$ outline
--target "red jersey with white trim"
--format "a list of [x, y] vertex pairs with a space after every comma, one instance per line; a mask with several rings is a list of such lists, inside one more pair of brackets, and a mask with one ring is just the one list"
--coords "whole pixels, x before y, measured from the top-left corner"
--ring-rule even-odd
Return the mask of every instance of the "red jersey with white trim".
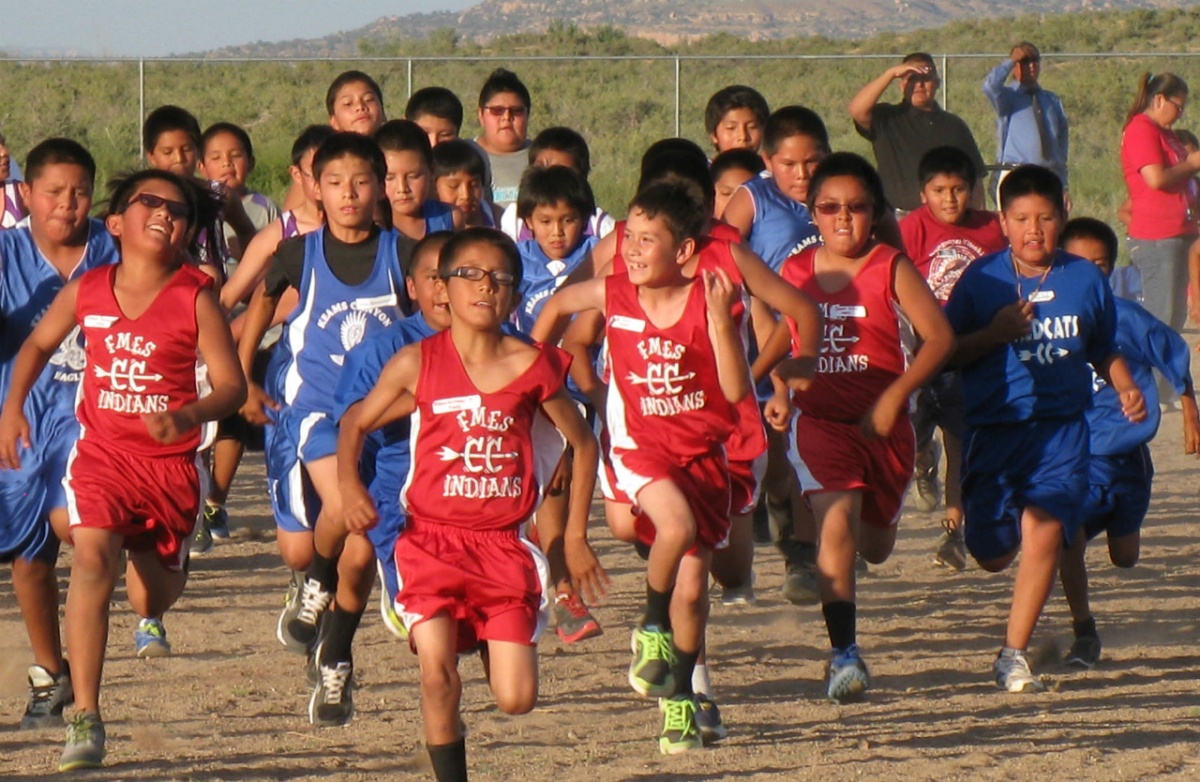
[[[824, 317], [824, 333], [815, 378], [807, 390], [793, 393], [793, 401], [802, 414], [840, 422], [857, 422], [871, 408], [882, 393], [907, 368], [907, 357], [901, 342], [901, 315], [897, 309], [893, 286], [895, 263], [902, 253], [886, 245], [878, 244], [858, 272], [841, 290], [831, 293], [823, 290], [814, 271], [814, 262], [820, 247], [810, 247], [786, 260], [781, 271], [782, 277], [818, 303]], [[798, 344], [796, 324], [788, 318], [794, 352]]]
[[75, 314], [85, 341], [86, 367], [76, 413], [81, 425], [81, 438], [101, 442], [123, 451], [153, 457], [194, 453], [201, 440], [201, 427], [197, 427], [172, 444], [161, 444], [152, 438], [142, 418], [144, 414], [174, 411], [198, 399], [196, 372], [198, 333], [195, 302], [200, 291], [212, 287], [212, 278], [192, 265], [180, 266], [145, 311], [137, 319], [125, 316], [112, 289], [119, 264], [87, 271], [80, 279]]
[[476, 530], [510, 529], [530, 518], [539, 501], [534, 421], [542, 414], [540, 407], [564, 386], [570, 357], [558, 348], [539, 346], [539, 355], [521, 375], [498, 392], [482, 393], [471, 381], [447, 330], [421, 341], [421, 366], [415, 395], [417, 407], [411, 418], [411, 467], [399, 500], [416, 522], [436, 523]]
[[[715, 229], [712, 234], [702, 239], [699, 248], [699, 258], [696, 268], [697, 277], [708, 271], [723, 270], [729, 277], [732, 283], [741, 287], [741, 295], [732, 308], [732, 315], [740, 333], [745, 355], [750, 355], [749, 320], [746, 316], [750, 299], [741, 272], [733, 258], [731, 246], [739, 241], [719, 238]], [[768, 443], [756, 396], [752, 393], [733, 406], [735, 417], [735, 429], [726, 445], [727, 457], [730, 462], [743, 462], [752, 461], [766, 451]], [[736, 230], [726, 226], [736, 234]]]
[[638, 289], [625, 274], [606, 277], [606, 329], [608, 360], [611, 371], [606, 420], [613, 450], [655, 449], [684, 461], [712, 452], [714, 447], [727, 441], [734, 429], [734, 414], [719, 385], [715, 353], [710, 340], [704, 286], [698, 279], [689, 283], [688, 300], [677, 323], [660, 329], [648, 320], [638, 298]]

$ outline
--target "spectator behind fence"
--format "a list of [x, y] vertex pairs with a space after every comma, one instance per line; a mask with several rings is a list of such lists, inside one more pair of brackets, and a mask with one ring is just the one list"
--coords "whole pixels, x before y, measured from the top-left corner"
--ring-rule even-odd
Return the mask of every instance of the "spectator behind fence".
[[[847, 106], [858, 133], [872, 143], [886, 198], [892, 207], [908, 212], [920, 208], [920, 183], [917, 172], [918, 164], [925, 153], [936, 147], [947, 145], [961, 149], [970, 156], [978, 171], [985, 171], [985, 164], [970, 130], [961, 118], [942, 109], [935, 99], [940, 80], [931, 55], [919, 52], [907, 55], [900, 65], [889, 68], [859, 91]], [[899, 79], [904, 100], [897, 104], [878, 103], [892, 81]], [[972, 207], [982, 207], [982, 187], [977, 187], [972, 199]]]
[[[1034, 44], [1024, 41], [1015, 46], [1008, 57], [994, 68], [984, 80], [982, 89], [997, 113], [997, 161], [1002, 167], [991, 189], [998, 199], [998, 184], [1012, 167], [1027, 163], [1045, 166], [1058, 175], [1066, 190], [1068, 186], [1067, 162], [1069, 125], [1059, 96], [1040, 87], [1040, 52]], [[1066, 197], [1066, 210], [1072, 209], [1069, 193]], [[1011, 74], [1015, 83], [1005, 87], [1006, 81]]]
[[[1193, 178], [1200, 170], [1200, 152], [1187, 153], [1171, 128], [1183, 114], [1188, 95], [1188, 87], [1182, 79], [1172, 73], [1146, 74], [1139, 79], [1138, 93], [1128, 115], [1121, 143], [1121, 164], [1130, 199], [1129, 242], [1131, 260], [1140, 269], [1145, 309], [1178, 332], [1186, 319], [1187, 250], [1197, 233], [1197, 183]], [[1167, 405], [1176, 395], [1170, 385], [1160, 380], [1160, 399]]]

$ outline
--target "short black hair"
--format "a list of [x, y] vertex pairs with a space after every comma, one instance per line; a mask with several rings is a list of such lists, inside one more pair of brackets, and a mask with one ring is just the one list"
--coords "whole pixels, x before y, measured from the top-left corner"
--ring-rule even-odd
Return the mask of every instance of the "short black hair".
[[1174, 131], [1181, 145], [1194, 147], [1200, 149], [1200, 140], [1193, 131], [1185, 129], [1178, 129]]
[[197, 118], [185, 109], [174, 105], [164, 105], [153, 110], [144, 120], [142, 130], [143, 151], [149, 153], [154, 149], [160, 136], [166, 132], [175, 131], [185, 131], [199, 152], [201, 145], [201, 129]]
[[532, 166], [538, 155], [545, 150], [553, 150], [571, 155], [575, 162], [575, 167], [586, 180], [590, 173], [590, 152], [586, 141], [580, 133], [568, 127], [556, 126], [542, 130], [532, 141], [528, 153], [529, 164]]
[[918, 178], [922, 187], [938, 175], [955, 176], [962, 178], [969, 188], [973, 189], [978, 180], [979, 174], [973, 161], [964, 151], [957, 147], [949, 146], [941, 146], [930, 150], [923, 155], [918, 166]]
[[937, 79], [936, 64], [931, 54], [927, 52], [919, 51], [907, 54], [902, 60], [902, 64], [905, 64], [917, 62], [924, 63], [930, 66], [933, 69], [932, 74]]
[[435, 179], [442, 177], [464, 172], [476, 178], [482, 186], [486, 186], [486, 171], [485, 164], [477, 148], [467, 140], [456, 139], [441, 143], [434, 148], [432, 153], [433, 161], [433, 174]]
[[334, 132], [318, 147], [313, 159], [313, 177], [319, 180], [327, 163], [346, 157], [357, 158], [369, 163], [381, 184], [386, 179], [386, 162], [380, 147], [372, 138], [354, 132]]
[[37, 179], [47, 166], [59, 164], [77, 165], [84, 169], [90, 181], [94, 187], [96, 172], [96, 164], [92, 155], [79, 143], [71, 139], [57, 137], [43, 140], [28, 153], [25, 163], [24, 177], [30, 183]]
[[765, 125], [770, 113], [768, 103], [761, 93], [751, 87], [743, 85], [732, 85], [719, 90], [710, 97], [705, 109], [705, 128], [710, 135], [714, 134], [723, 117], [734, 109], [749, 109], [761, 125]]
[[439, 254], [438, 273], [444, 279], [448, 279], [458, 257], [465, 248], [477, 244], [486, 244], [500, 250], [508, 262], [509, 269], [514, 277], [513, 291], [518, 291], [522, 280], [523, 270], [522, 259], [515, 243], [508, 235], [496, 229], [484, 227], [469, 227], [454, 233], [442, 247]]
[[[410, 278], [414, 275], [417, 264], [417, 259], [423, 254], [431, 251], [440, 254], [440, 250], [453, 235], [452, 231], [442, 230], [428, 233], [414, 245], [404, 269], [405, 276]], [[440, 256], [438, 260], [440, 265]]]
[[435, 86], [420, 89], [413, 93], [407, 102], [404, 114], [406, 119], [414, 121], [424, 115], [428, 115], [451, 121], [457, 129], [461, 130], [464, 112], [463, 104], [456, 94], [447, 88]]
[[384, 100], [382, 91], [378, 83], [367, 74], [359, 70], [348, 70], [338, 75], [330, 85], [326, 93], [325, 104], [328, 115], [332, 116], [334, 112], [334, 105], [338, 92], [348, 84], [357, 83], [363, 83], [370, 89], [378, 100], [382, 112], [384, 105]]
[[870, 197], [872, 208], [872, 225], [878, 224], [889, 208], [885, 197], [881, 178], [875, 168], [864, 158], [858, 154], [846, 152], [832, 153], [818, 165], [810, 182], [806, 204], [810, 211], [815, 211], [815, 204], [822, 187], [829, 179], [845, 176], [857, 178]]
[[706, 159], [701, 156], [698, 160], [695, 155], [684, 149], [670, 149], [644, 159], [637, 190], [641, 191], [656, 182], [687, 182], [695, 187], [708, 208], [708, 214], [712, 213], [715, 207], [715, 187], [713, 177]]
[[203, 133], [201, 137], [200, 153], [202, 158], [209, 142], [218, 135], [222, 133], [227, 133], [236, 137], [250, 161], [254, 160], [253, 148], [249, 134], [241, 127], [233, 123], [225, 122], [218, 122], [208, 127]]
[[516, 94], [521, 100], [527, 111], [531, 109], [531, 100], [529, 91], [517, 75], [512, 71], [502, 68], [496, 68], [486, 79], [480, 91], [478, 106], [481, 110], [497, 94], [507, 92]]
[[780, 145], [785, 139], [795, 136], [807, 136], [817, 142], [826, 154], [830, 152], [829, 135], [825, 124], [819, 115], [811, 109], [800, 105], [790, 105], [778, 109], [769, 116], [764, 131], [762, 151], [769, 156], [774, 155]]
[[197, 198], [197, 186], [185, 179], [169, 171], [151, 168], [118, 175], [109, 180], [107, 185], [109, 196], [104, 217], [120, 214], [126, 210], [138, 187], [146, 181], [159, 180], [170, 184], [178, 190], [188, 208], [188, 228], [191, 232], [197, 227], [199, 220], [199, 206]]
[[398, 119], [386, 122], [375, 132], [374, 138], [383, 152], [402, 152], [407, 151], [418, 152], [427, 167], [432, 171], [433, 167], [432, 149], [427, 134], [415, 122], [405, 119]]
[[1065, 214], [1064, 191], [1061, 179], [1050, 169], [1036, 165], [1021, 165], [1011, 171], [1001, 182], [999, 190], [1001, 211], [1006, 212], [1017, 198], [1030, 195], [1042, 196], [1051, 202], [1060, 214]]
[[745, 170], [756, 176], [766, 168], [760, 154], [748, 149], [737, 148], [728, 150], [717, 155], [712, 161], [710, 167], [710, 173], [714, 183], [729, 170]]
[[1109, 274], [1115, 266], [1119, 251], [1119, 241], [1117, 235], [1109, 225], [1099, 219], [1087, 217], [1078, 217], [1068, 221], [1059, 236], [1059, 247], [1064, 249], [1071, 240], [1090, 239], [1100, 242], [1105, 248], [1109, 265]]
[[642, 211], [649, 219], [662, 218], [677, 245], [690, 238], [696, 240], [701, 238], [712, 210], [711, 204], [707, 204], [699, 188], [692, 182], [680, 179], [655, 181], [639, 191], [629, 204], [629, 212]]
[[327, 139], [336, 132], [327, 124], [313, 124], [305, 128], [295, 140], [291, 149], [291, 161], [293, 166], [299, 166], [306, 152], [317, 149]]
[[704, 150], [697, 144], [689, 139], [674, 137], [668, 137], [653, 142], [643, 153], [640, 164], [641, 170], [644, 172], [657, 156], [665, 154], [676, 153], [687, 155], [707, 165], [708, 159]]
[[522, 219], [529, 219], [538, 206], [552, 206], [563, 201], [586, 221], [592, 216], [596, 209], [594, 195], [586, 179], [575, 169], [564, 166], [528, 167], [522, 176], [517, 201], [517, 215]]

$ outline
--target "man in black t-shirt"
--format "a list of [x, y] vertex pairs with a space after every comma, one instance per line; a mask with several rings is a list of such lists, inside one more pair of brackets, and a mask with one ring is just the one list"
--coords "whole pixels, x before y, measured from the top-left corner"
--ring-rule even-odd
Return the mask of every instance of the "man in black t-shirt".
[[[940, 81], [932, 57], [926, 53], [914, 53], [906, 56], [900, 65], [891, 67], [861, 89], [848, 106], [858, 133], [872, 143], [885, 194], [891, 206], [908, 213], [920, 206], [920, 184], [917, 174], [918, 163], [925, 153], [936, 147], [948, 145], [959, 148], [971, 158], [979, 172], [985, 171], [985, 164], [970, 130], [961, 118], [942, 109], [935, 100]], [[905, 99], [898, 104], [878, 103], [893, 80], [898, 80]], [[983, 207], [982, 188], [978, 187], [972, 198], [974, 207]]]

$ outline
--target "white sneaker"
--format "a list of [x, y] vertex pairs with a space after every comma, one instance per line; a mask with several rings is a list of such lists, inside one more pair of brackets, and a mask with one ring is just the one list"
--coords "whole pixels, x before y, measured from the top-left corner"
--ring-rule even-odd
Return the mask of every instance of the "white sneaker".
[[1024, 650], [1003, 647], [994, 662], [994, 679], [998, 687], [1011, 693], [1024, 693], [1039, 692], [1045, 689], [1040, 680], [1032, 673]]

